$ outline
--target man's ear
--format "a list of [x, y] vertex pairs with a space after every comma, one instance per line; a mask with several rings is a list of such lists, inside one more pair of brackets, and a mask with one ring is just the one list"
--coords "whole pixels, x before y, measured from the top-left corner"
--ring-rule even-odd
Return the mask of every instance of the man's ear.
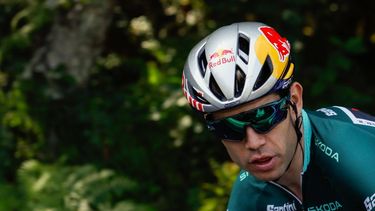
[[303, 107], [303, 89], [302, 85], [298, 82], [293, 82], [290, 88], [290, 97], [291, 103], [295, 104], [297, 109], [298, 114], [301, 114], [301, 111]]

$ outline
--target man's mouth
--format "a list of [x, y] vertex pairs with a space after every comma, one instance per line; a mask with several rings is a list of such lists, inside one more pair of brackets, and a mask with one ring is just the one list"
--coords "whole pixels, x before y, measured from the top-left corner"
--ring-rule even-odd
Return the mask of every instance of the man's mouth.
[[262, 157], [251, 160], [250, 164], [253, 166], [254, 170], [259, 171], [268, 171], [274, 168], [275, 162], [275, 161], [274, 157], [270, 156], [264, 156], [266, 157]]

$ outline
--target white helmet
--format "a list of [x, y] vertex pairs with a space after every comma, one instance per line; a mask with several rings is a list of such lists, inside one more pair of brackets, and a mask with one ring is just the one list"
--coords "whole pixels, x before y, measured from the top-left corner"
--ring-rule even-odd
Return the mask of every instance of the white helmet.
[[253, 100], [263, 96], [269, 93], [287, 89], [291, 83], [294, 67], [293, 63], [290, 62], [290, 45], [288, 41], [282, 37], [272, 28], [264, 24], [256, 22], [245, 22], [241, 23], [235, 23], [218, 29], [206, 37], [195, 46], [190, 52], [183, 71], [182, 80], [182, 88], [187, 99], [190, 105], [198, 111], [208, 113], [233, 107]]

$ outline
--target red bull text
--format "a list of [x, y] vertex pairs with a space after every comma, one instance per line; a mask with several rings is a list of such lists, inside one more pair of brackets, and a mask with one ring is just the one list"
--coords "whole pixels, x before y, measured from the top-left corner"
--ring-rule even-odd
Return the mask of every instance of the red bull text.
[[220, 49], [216, 51], [209, 56], [209, 61], [208, 65], [210, 69], [214, 68], [223, 64], [230, 63], [235, 61], [235, 58], [234, 53], [232, 49], [224, 49], [222, 50]]

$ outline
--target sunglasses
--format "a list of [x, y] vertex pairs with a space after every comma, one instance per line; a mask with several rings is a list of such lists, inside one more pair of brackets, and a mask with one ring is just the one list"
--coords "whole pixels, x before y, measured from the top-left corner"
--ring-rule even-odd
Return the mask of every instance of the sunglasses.
[[287, 115], [288, 111], [289, 99], [289, 95], [288, 95], [276, 101], [269, 103], [257, 108], [237, 114], [233, 116], [221, 119], [215, 120], [212, 119], [211, 115], [206, 116], [206, 123], [209, 130], [215, 134], [218, 138], [233, 141], [241, 141], [245, 138], [246, 134], [246, 127], [250, 127], [260, 134], [264, 134], [268, 132], [285, 119]]

